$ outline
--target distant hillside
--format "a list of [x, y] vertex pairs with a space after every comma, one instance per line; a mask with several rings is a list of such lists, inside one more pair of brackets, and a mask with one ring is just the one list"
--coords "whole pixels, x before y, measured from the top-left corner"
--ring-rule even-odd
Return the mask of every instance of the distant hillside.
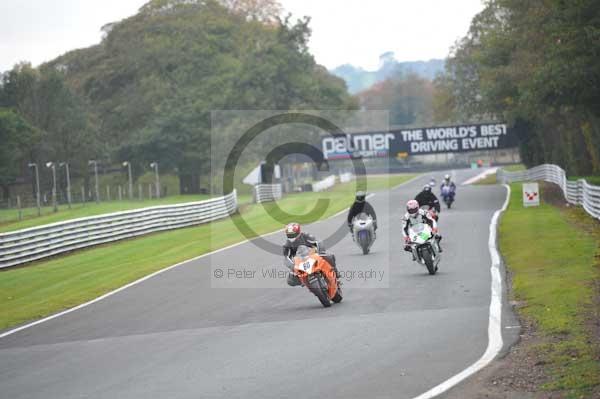
[[393, 52], [388, 52], [380, 55], [380, 66], [378, 70], [374, 71], [368, 71], [361, 68], [349, 64], [345, 64], [335, 68], [331, 72], [335, 75], [345, 80], [348, 86], [349, 91], [354, 94], [367, 89], [374, 84], [394, 76], [405, 76], [412, 73], [426, 79], [433, 80], [437, 74], [442, 72], [444, 68], [444, 60], [438, 59], [434, 59], [427, 61], [400, 62], [395, 59]]

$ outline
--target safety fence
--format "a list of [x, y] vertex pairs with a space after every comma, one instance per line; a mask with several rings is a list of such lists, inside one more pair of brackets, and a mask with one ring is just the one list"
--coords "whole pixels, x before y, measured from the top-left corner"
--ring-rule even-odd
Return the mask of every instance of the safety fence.
[[318, 192], [326, 190], [334, 186], [336, 182], [336, 177], [335, 175], [331, 175], [321, 180], [316, 182], [312, 184], [312, 188], [314, 192]]
[[581, 205], [589, 214], [600, 220], [600, 186], [596, 186], [589, 184], [586, 180], [582, 179], [575, 181], [569, 181], [564, 170], [557, 165], [549, 164], [544, 164], [524, 171], [510, 172], [498, 168], [497, 175], [497, 181], [503, 183], [507, 183], [519, 181], [532, 181], [541, 180], [557, 184], [562, 190], [568, 202], [574, 205]]
[[282, 184], [260, 184], [254, 186], [254, 202], [259, 203], [273, 201], [278, 200], [282, 198]]
[[351, 172], [347, 172], [345, 173], [340, 173], [339, 177], [340, 181], [340, 183], [346, 183], [351, 182], [354, 178], [354, 174], [350, 173]]
[[208, 222], [226, 217], [237, 210], [237, 194], [235, 190], [231, 193], [222, 197], [196, 202], [151, 207], [77, 219], [6, 233], [0, 233], [0, 268], [18, 265], [70, 251], [165, 230], [181, 228]]
[[[280, 200], [283, 195], [282, 184], [259, 184], [254, 186], [254, 202], [259, 203]], [[336, 185], [337, 179], [336, 175], [330, 175], [324, 179], [310, 184], [308, 190], [312, 189], [313, 192], [317, 192], [324, 191]], [[355, 176], [351, 173], [348, 172], [339, 174], [339, 183], [347, 183], [353, 180]]]

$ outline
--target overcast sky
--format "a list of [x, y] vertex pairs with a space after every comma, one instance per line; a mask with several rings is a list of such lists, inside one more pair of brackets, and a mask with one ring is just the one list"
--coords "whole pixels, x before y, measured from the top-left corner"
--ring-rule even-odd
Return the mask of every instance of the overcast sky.
[[[444, 58], [452, 44], [467, 32], [472, 17], [484, 7], [480, 0], [282, 0], [283, 7], [295, 16], [309, 15], [312, 19], [313, 34], [310, 45], [317, 62], [331, 68], [347, 62], [368, 69], [377, 69], [379, 55], [387, 51], [394, 51], [399, 61], [427, 60], [433, 58]], [[98, 43], [101, 37], [100, 29], [104, 24], [122, 19], [134, 14], [148, 0], [0, 0], [0, 71], [8, 70], [18, 61], [29, 61], [36, 65], [54, 58], [72, 49], [85, 47]]]

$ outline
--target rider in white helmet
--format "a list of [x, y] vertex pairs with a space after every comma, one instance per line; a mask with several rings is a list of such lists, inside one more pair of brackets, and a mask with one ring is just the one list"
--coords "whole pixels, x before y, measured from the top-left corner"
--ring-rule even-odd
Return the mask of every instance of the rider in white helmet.
[[420, 209], [419, 204], [416, 200], [411, 200], [407, 202], [406, 207], [407, 211], [403, 218], [403, 225], [402, 232], [405, 243], [405, 251], [411, 251], [410, 244], [410, 238], [408, 234], [408, 228], [412, 225], [420, 223], [426, 223], [432, 228], [432, 232], [436, 235], [440, 252], [442, 252], [442, 248], [439, 244], [441, 237], [438, 233], [438, 228], [437, 223], [430, 213], [422, 209]]
[[451, 176], [448, 174], [447, 173], [444, 177], [444, 181], [442, 183], [440, 187], [441, 191], [443, 192], [445, 186], [449, 187], [451, 193], [455, 193], [456, 189], [456, 187], [455, 183], [451, 181]]

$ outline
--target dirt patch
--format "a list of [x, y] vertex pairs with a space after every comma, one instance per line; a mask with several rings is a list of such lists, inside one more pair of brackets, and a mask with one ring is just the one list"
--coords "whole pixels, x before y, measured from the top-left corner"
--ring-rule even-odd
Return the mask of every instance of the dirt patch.
[[543, 182], [539, 182], [541, 199], [545, 202], [556, 207], [561, 208], [570, 207], [563, 193], [562, 189], [558, 185], [551, 183], [541, 181]]

